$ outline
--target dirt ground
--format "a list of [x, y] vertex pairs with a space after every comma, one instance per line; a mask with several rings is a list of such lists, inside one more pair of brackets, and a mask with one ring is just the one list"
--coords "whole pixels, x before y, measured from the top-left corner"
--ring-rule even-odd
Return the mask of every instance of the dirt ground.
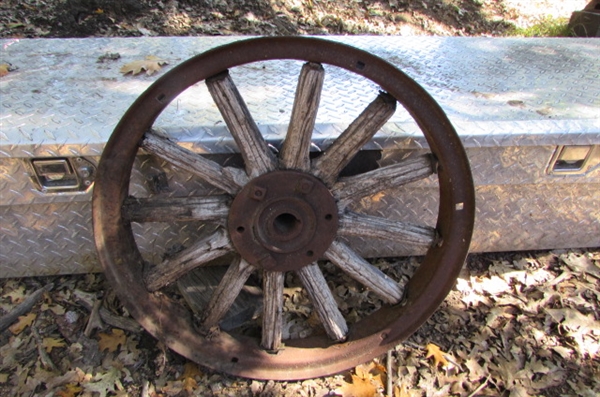
[[510, 33], [516, 27], [528, 27], [548, 18], [569, 18], [572, 12], [584, 8], [587, 0], [532, 0], [528, 1], [506, 0], [313, 0], [306, 1], [294, 0], [166, 0], [162, 1], [134, 0], [117, 1], [113, 0], [3, 0], [0, 5], [0, 37], [59, 37], [227, 35], [280, 35], [375, 34], [398, 35], [501, 36]]
[[[382, 357], [338, 375], [295, 382], [254, 381], [224, 375], [196, 365], [164, 347], [133, 321], [101, 274], [14, 279], [0, 279], [0, 320], [38, 292], [33, 306], [0, 335], [0, 395], [20, 397], [108, 397], [275, 396], [393, 396], [397, 397], [474, 396], [600, 396], [600, 248], [585, 250], [565, 250], [471, 255], [452, 292], [436, 313], [414, 335]], [[0, 7], [0, 38], [98, 37], [102, 36], [364, 34], [473, 36], [501, 36], [509, 34], [517, 27], [528, 27], [547, 18], [568, 18], [571, 12], [583, 8], [588, 1], [530, 0], [416, 0], [306, 0], [198, 0], [164, 1], [62, 0], [2, 0]], [[286, 312], [291, 318], [308, 320], [311, 310], [302, 289], [287, 285]], [[343, 288], [335, 290], [337, 301], [369, 306], [375, 301], [371, 293], [348, 280]], [[416, 266], [415, 258], [399, 258], [375, 263], [390, 275]], [[350, 306], [343, 314], [352, 315]]]

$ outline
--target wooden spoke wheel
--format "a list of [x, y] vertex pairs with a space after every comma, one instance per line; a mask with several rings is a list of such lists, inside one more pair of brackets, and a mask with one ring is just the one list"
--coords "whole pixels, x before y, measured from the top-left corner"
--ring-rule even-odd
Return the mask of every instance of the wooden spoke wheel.
[[[128, 110], [112, 134], [99, 163], [93, 201], [93, 215], [95, 240], [101, 263], [124, 305], [146, 330], [181, 355], [213, 369], [250, 378], [284, 380], [309, 378], [335, 373], [374, 358], [414, 332], [431, 315], [449, 292], [467, 255], [474, 219], [474, 191], [469, 165], [460, 140], [443, 111], [419, 85], [386, 61], [360, 50], [337, 43], [310, 38], [261, 38], [236, 42], [199, 55], [172, 69], [145, 91]], [[151, 131], [154, 122], [167, 105], [186, 89], [204, 80], [240, 151], [245, 169], [224, 167]], [[288, 132], [277, 155], [268, 147], [227, 70], [252, 62], [282, 59], [307, 61], [300, 71]], [[322, 65], [336, 66], [365, 77], [381, 87], [380, 93], [323, 153], [311, 160], [308, 154], [325, 72]], [[403, 105], [421, 128], [432, 153], [342, 179], [338, 174], [394, 113], [397, 103]], [[437, 173], [440, 201], [436, 227], [408, 224], [348, 210], [349, 202], [430, 176]], [[132, 206], [128, 190], [133, 163], [140, 147], [222, 191], [222, 195], [139, 199]], [[172, 221], [209, 221], [220, 225], [213, 234], [202, 238], [179, 253], [147, 269], [136, 244], [130, 223]], [[427, 254], [408, 283], [401, 284], [361, 257], [344, 239], [351, 236], [366, 237], [427, 246]], [[379, 309], [350, 324], [339, 309], [317, 260], [326, 259], [385, 302]], [[161, 292], [172, 282], [188, 277], [193, 270], [211, 263], [217, 258], [233, 258], [200, 316], [192, 314], [191, 308]], [[301, 282], [324, 332], [307, 337], [282, 341], [284, 285], [287, 273], [292, 271]], [[221, 331], [218, 326], [250, 276], [262, 281], [261, 336]]]

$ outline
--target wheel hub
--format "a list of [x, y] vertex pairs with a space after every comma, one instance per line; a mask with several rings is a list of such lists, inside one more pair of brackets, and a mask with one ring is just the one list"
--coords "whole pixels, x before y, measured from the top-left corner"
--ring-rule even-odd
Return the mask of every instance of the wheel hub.
[[283, 271], [296, 270], [321, 258], [336, 236], [338, 225], [337, 206], [333, 197], [325, 185], [315, 177], [302, 172], [289, 170], [271, 172], [251, 180], [237, 195], [232, 203], [228, 220], [228, 229], [234, 246], [245, 260], [254, 265], [272, 271]]

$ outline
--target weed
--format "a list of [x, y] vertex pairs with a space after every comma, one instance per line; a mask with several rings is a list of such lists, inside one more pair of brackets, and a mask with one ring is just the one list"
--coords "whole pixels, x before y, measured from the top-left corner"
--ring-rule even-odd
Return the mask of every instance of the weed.
[[506, 33], [509, 36], [534, 37], [573, 37], [573, 30], [568, 26], [569, 20], [568, 18], [547, 16], [542, 18], [538, 22], [531, 26], [525, 28], [515, 27], [511, 29]]

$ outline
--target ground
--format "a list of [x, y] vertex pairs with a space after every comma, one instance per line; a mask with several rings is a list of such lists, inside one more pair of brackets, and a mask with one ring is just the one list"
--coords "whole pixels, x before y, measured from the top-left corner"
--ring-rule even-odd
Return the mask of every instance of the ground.
[[[344, 373], [328, 377], [297, 382], [252, 381], [223, 375], [196, 365], [170, 351], [138, 327], [118, 301], [102, 274], [0, 280], [0, 320], [47, 284], [54, 288], [41, 292], [31, 308], [0, 334], [0, 395], [73, 397], [138, 396], [323, 396], [327, 395], [388, 396], [595, 396], [600, 394], [600, 317], [600, 249], [539, 252], [478, 254], [470, 256], [452, 292], [436, 313], [417, 333], [382, 357]], [[373, 1], [311, 0], [252, 1], [234, 0], [176, 1], [48, 0], [5, 0], [0, 3], [0, 37], [67, 37], [243, 34], [259, 35], [304, 34], [358, 34], [503, 36], [552, 18], [568, 18], [572, 11], [582, 9], [586, 1], [517, 0]], [[335, 291], [336, 299], [370, 307], [374, 301], [371, 295], [350, 281]], [[301, 289], [286, 288], [286, 311], [298, 318], [311, 316]], [[377, 265], [390, 274], [415, 267], [414, 258], [378, 260]]]
[[529, 1], [505, 0], [314, 0], [305, 1], [295, 0], [166, 0], [162, 1], [134, 0], [119, 1], [109, 0], [4, 0], [0, 5], [0, 37], [50, 37], [216, 35], [242, 34], [247, 35], [354, 34], [502, 36], [550, 19], [569, 19], [571, 12], [584, 8], [587, 0], [533, 0]]

